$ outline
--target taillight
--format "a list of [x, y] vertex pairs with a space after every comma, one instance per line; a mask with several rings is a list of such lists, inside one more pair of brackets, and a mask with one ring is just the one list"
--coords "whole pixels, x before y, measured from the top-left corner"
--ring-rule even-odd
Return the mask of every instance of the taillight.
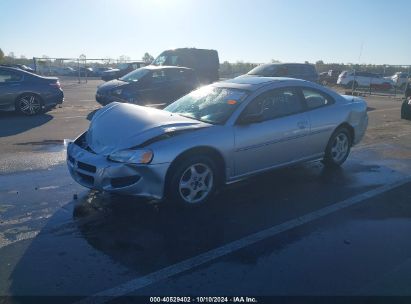
[[61, 88], [60, 82], [58, 81], [57, 81], [53, 83], [50, 83], [50, 85], [59, 89]]

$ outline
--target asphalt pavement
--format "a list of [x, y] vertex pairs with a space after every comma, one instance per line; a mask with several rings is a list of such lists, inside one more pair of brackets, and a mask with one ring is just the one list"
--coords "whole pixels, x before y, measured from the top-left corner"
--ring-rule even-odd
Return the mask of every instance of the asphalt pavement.
[[112, 301], [114, 297], [125, 295], [164, 296], [192, 296], [191, 302], [200, 302], [202, 296], [347, 296], [411, 296], [411, 246], [409, 240], [411, 229], [411, 121], [400, 120], [401, 100], [387, 97], [368, 96], [369, 127], [363, 141], [353, 149], [346, 163], [340, 169], [327, 169], [317, 162], [274, 171], [225, 187], [210, 207], [193, 210], [177, 210], [167, 203], [92, 192], [78, 185], [70, 178], [65, 165], [64, 138], [73, 138], [86, 129], [93, 114], [100, 107], [93, 99], [99, 80], [90, 80], [87, 84], [63, 83], [65, 101], [62, 107], [36, 117], [24, 117], [9, 113], [0, 115], [0, 296], [73, 296], [77, 298], [58, 299], [60, 303], [78, 300]]

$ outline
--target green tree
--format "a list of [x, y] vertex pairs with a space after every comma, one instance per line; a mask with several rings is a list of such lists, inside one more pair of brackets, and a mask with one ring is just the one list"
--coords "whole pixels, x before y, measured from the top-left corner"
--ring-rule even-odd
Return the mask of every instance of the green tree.
[[0, 62], [3, 61], [4, 57], [4, 53], [0, 47]]
[[142, 59], [145, 63], [150, 64], [154, 59], [154, 57], [147, 52], [146, 52], [142, 58]]

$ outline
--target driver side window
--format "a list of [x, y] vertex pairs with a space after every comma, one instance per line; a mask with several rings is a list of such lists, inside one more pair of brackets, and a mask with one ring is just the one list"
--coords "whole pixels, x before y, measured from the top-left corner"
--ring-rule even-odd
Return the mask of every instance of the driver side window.
[[164, 70], [157, 70], [152, 73], [152, 79], [153, 83], [162, 83], [166, 81], [167, 81], [167, 76]]
[[260, 115], [263, 121], [270, 120], [276, 118], [285, 116], [301, 112], [304, 110], [303, 104], [301, 100], [300, 96], [297, 91], [293, 88], [283, 88], [281, 89], [277, 89], [264, 93], [253, 100], [250, 104], [245, 110], [243, 115]]

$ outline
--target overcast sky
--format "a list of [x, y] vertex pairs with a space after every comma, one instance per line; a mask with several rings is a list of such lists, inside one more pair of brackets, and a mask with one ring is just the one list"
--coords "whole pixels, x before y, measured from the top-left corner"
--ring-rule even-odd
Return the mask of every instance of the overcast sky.
[[328, 62], [390, 64], [411, 64], [411, 1], [407, 0], [265, 0], [81, 0], [43, 0], [39, 1], [25, 0], [0, 0], [0, 48], [7, 54], [12, 51], [18, 58], [21, 54], [29, 57], [47, 55], [51, 57], [77, 57], [84, 53], [89, 58], [116, 58], [123, 55], [139, 60], [146, 51], [156, 57], [162, 50], [180, 47], [191, 47], [215, 49], [219, 52], [221, 62], [226, 60], [232, 62], [239, 60], [262, 63], [275, 59], [285, 62], [323, 61]]

